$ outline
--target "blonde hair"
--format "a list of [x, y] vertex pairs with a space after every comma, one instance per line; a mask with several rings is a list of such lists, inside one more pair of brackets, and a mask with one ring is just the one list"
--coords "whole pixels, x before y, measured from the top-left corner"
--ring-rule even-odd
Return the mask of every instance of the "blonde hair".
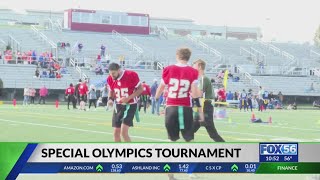
[[179, 48], [178, 50], [177, 48], [176, 54], [180, 60], [182, 60], [189, 61], [189, 60], [191, 56], [191, 50], [188, 48]]
[[192, 63], [194, 64], [198, 64], [198, 68], [202, 69], [200, 70], [205, 70], [206, 66], [206, 62], [204, 60], [200, 59], [197, 60]]

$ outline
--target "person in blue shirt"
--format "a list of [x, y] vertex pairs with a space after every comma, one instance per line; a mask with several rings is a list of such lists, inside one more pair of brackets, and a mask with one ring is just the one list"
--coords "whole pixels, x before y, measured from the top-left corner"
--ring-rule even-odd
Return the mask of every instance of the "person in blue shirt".
[[157, 79], [154, 79], [154, 82], [152, 86], [151, 87], [151, 98], [152, 110], [152, 114], [158, 113], [156, 114], [159, 115], [160, 115], [159, 108], [160, 110], [160, 101], [155, 99], [156, 92], [158, 87]]
[[227, 94], [227, 100], [233, 100], [233, 92], [232, 94], [230, 90]]
[[101, 50], [100, 55], [102, 56], [100, 57], [105, 57], [105, 51], [106, 47], [102, 44], [100, 48]]

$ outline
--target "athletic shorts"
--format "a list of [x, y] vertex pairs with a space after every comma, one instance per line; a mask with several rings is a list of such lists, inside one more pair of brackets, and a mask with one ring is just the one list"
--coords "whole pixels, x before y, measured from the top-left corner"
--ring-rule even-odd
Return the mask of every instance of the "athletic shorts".
[[179, 135], [180, 131], [185, 141], [190, 141], [194, 139], [193, 124], [193, 112], [191, 107], [173, 106], [167, 106], [165, 110], [165, 125], [167, 130], [168, 136], [168, 138], [172, 141], [176, 141], [181, 138], [180, 137]]
[[87, 100], [87, 95], [80, 95], [80, 101], [82, 101], [86, 102]]
[[108, 97], [102, 97], [102, 102], [103, 104], [107, 104], [108, 100]]
[[137, 107], [137, 104], [125, 105], [120, 104], [116, 104], [116, 108], [114, 111], [112, 121], [112, 127], [119, 128], [121, 127], [122, 123], [123, 123], [128, 126], [133, 126], [133, 119], [135, 116], [136, 111]]

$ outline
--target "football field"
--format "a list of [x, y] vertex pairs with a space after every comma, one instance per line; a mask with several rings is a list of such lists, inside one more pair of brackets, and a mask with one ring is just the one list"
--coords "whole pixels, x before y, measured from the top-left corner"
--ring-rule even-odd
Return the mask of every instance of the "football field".
[[[113, 142], [113, 129], [111, 126], [112, 111], [107, 111], [101, 107], [94, 111], [67, 110], [66, 105], [62, 105], [57, 109], [52, 105], [33, 105], [25, 106], [19, 105], [15, 108], [11, 105], [0, 105], [0, 120], [1, 132], [0, 141], [8, 142], [12, 141], [29, 142]], [[255, 110], [255, 118], [261, 118], [264, 122], [268, 122], [270, 117], [272, 118], [272, 123], [250, 123], [251, 112], [240, 112], [236, 109], [228, 109], [227, 114], [229, 118], [223, 119], [215, 120], [216, 127], [221, 136], [228, 142], [250, 142], [273, 141], [314, 142], [320, 142], [320, 110], [299, 110], [295, 111], [281, 110], [271, 110], [262, 113]], [[141, 121], [139, 123], [135, 122], [134, 127], [129, 130], [133, 141], [136, 142], [168, 142], [166, 130], [164, 126], [164, 116], [156, 116], [149, 113], [145, 114], [141, 111], [140, 116]], [[195, 142], [213, 142], [207, 134], [206, 129], [202, 127], [195, 135]], [[181, 138], [178, 142], [184, 142]]]
[[[0, 105], [0, 111], [1, 141], [6, 142], [67, 142], [113, 142], [113, 129], [111, 126], [112, 111], [107, 111], [101, 107], [94, 111], [67, 110], [65, 105], [61, 105], [57, 110], [54, 105], [33, 105], [25, 106], [19, 105], [15, 108], [11, 105]], [[260, 123], [254, 124], [250, 122], [251, 112], [240, 112], [236, 109], [227, 109], [228, 119], [215, 120], [216, 127], [221, 136], [228, 142], [248, 142], [279, 141], [284, 142], [288, 141], [301, 142], [320, 142], [320, 110], [300, 110], [296, 111], [278, 110], [268, 111], [263, 113], [255, 111], [255, 116], [267, 122], [271, 115], [272, 123]], [[140, 124], [135, 122], [134, 127], [130, 129], [131, 138], [135, 142], [168, 142], [166, 130], [164, 126], [164, 116], [156, 116], [149, 113], [140, 113], [141, 120]], [[124, 179], [139, 180], [144, 179], [163, 180], [168, 179], [165, 174], [126, 174], [122, 175], [116, 174], [42, 174], [38, 175], [30, 174], [22, 174], [18, 179], [100, 179], [115, 179], [120, 180]], [[270, 175], [234, 174], [198, 174], [198, 179], [243, 179], [247, 180], [262, 179], [310, 179], [319, 178], [319, 176], [309, 175]], [[195, 136], [195, 142], [212, 142], [206, 131], [202, 126]], [[190, 179], [189, 175], [183, 174], [176, 174], [177, 179]], [[182, 138], [179, 142], [183, 142]]]

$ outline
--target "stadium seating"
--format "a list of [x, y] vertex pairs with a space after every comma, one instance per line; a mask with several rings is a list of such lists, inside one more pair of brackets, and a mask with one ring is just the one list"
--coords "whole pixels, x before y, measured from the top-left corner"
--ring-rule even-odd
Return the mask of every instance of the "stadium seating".
[[77, 81], [77, 79], [79, 79], [78, 75], [72, 68], [68, 68], [68, 70], [69, 74], [63, 74], [63, 77], [60, 79], [41, 78], [39, 79], [34, 77], [35, 73], [36, 66], [34, 65], [30, 65], [10, 64], [1, 64], [0, 67], [0, 78], [3, 80], [4, 88], [23, 88], [29, 85], [35, 88], [39, 88], [43, 86], [45, 84], [47, 88], [52, 89], [64, 89], [69, 86], [69, 83], [73, 83]]
[[[118, 58], [123, 55], [125, 58], [127, 69], [133, 69], [137, 71], [142, 79], [150, 84], [154, 78], [161, 78], [161, 71], [155, 70], [152, 63], [155, 61], [160, 61], [165, 65], [175, 63], [175, 53], [177, 48], [185, 46], [192, 48], [192, 54], [191, 61], [200, 58], [208, 62], [208, 69], [212, 77], [221, 65], [226, 64], [233, 67], [238, 65], [247, 72], [251, 74], [253, 78], [259, 81], [261, 85], [275, 92], [281, 91], [287, 95], [301, 95], [312, 96], [317, 95], [317, 92], [308, 92], [304, 89], [313, 82], [317, 90], [319, 80], [307, 76], [311, 67], [320, 67], [320, 60], [318, 56], [310, 56], [310, 49], [320, 53], [320, 50], [309, 45], [305, 45], [289, 43], [270, 43], [274, 46], [293, 55], [298, 62], [297, 66], [285, 67], [290, 61], [278, 53], [275, 53], [258, 41], [252, 41], [213, 39], [202, 39], [201, 41], [213, 48], [221, 52], [224, 61], [219, 61], [218, 58], [208, 54], [200, 47], [194, 44], [185, 37], [175, 37], [171, 36], [167, 39], [161, 39], [155, 35], [122, 35], [143, 49], [142, 56], [136, 52], [132, 51], [128, 45], [122, 43], [116, 39], [109, 33], [85, 32], [78, 32], [65, 30], [61, 32], [55, 31], [41, 30], [45, 35], [55, 43], [64, 42], [70, 44], [70, 48], [63, 51], [59, 51], [59, 57], [64, 59], [72, 56], [78, 63], [85, 62], [86, 66], [82, 68], [82, 72], [88, 76], [93, 84], [98, 84], [106, 79], [106, 75], [96, 75], [93, 69], [95, 66], [96, 57], [100, 52], [101, 43], [106, 46], [106, 54], [111, 55], [102, 61], [110, 60], [110, 62], [119, 62]], [[37, 38], [30, 29], [8, 28], [0, 29], [0, 39], [4, 40], [8, 40], [8, 34], [12, 35], [20, 43], [22, 51], [27, 51], [31, 49], [37, 52], [50, 51], [50, 46]], [[53, 88], [60, 89], [64, 89], [68, 83], [77, 81], [79, 75], [73, 68], [69, 67], [71, 75], [63, 78], [55, 86], [56, 80], [42, 80], [33, 79], [34, 69], [27, 65], [3, 65], [1, 74], [5, 73], [10, 74], [10, 69], [15, 68], [24, 69], [26, 80], [37, 86], [47, 82]], [[263, 74], [260, 74], [259, 65], [249, 59], [249, 55], [244, 53], [240, 56], [240, 47], [250, 50], [251, 47], [266, 55], [266, 64], [263, 70]], [[239, 91], [250, 88], [258, 92], [258, 85], [252, 84], [240, 74], [234, 74], [240, 77], [240, 82], [228, 82], [228, 91]], [[25, 86], [24, 82], [14, 75], [9, 75], [7, 83], [10, 87], [21, 87]], [[84, 48], [79, 53], [77, 50], [77, 43], [83, 43]], [[286, 76], [293, 75], [301, 77], [284, 77], [281, 73], [288, 72]], [[142, 65], [143, 60], [149, 63], [147, 68]], [[303, 69], [296, 73], [292, 71], [298, 67]], [[288, 85], [283, 82], [295, 82]], [[266, 76], [271, 74], [277, 76]]]

